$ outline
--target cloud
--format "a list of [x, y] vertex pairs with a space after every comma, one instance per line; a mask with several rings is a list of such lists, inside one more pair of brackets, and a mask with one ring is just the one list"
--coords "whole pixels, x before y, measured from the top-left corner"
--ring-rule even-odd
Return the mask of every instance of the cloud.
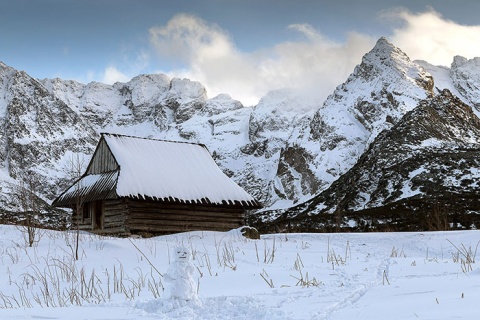
[[455, 55], [460, 55], [470, 59], [479, 55], [480, 51], [480, 26], [472, 26], [462, 25], [450, 20], [444, 18], [438, 13], [432, 9], [422, 13], [412, 13], [404, 9], [393, 9], [382, 14], [388, 23], [397, 23], [397, 27], [394, 27], [390, 38], [391, 42], [402, 49], [411, 58], [425, 60], [434, 65], [439, 65], [450, 66]]
[[362, 56], [371, 50], [380, 36], [386, 36], [395, 45], [407, 53], [412, 60], [419, 59], [425, 60], [433, 64], [449, 66], [456, 54], [472, 58], [480, 52], [480, 26], [465, 26], [444, 18], [432, 9], [422, 13], [412, 13], [404, 9], [395, 9], [379, 13], [386, 24], [383, 34], [373, 36], [356, 32], [347, 33], [344, 41], [333, 40], [308, 24], [293, 24], [286, 27], [296, 35], [293, 39], [249, 52], [244, 52], [238, 49], [227, 31], [194, 15], [186, 14], [178, 14], [164, 25], [150, 28], [150, 42], [163, 63], [168, 62], [169, 70], [162, 72], [171, 77], [183, 77], [199, 81], [206, 86], [210, 98], [224, 92], [248, 105], [255, 105], [268, 91], [283, 88], [296, 88], [302, 90], [321, 103], [337, 86], [345, 81], [356, 65], [360, 63]]
[[112, 84], [116, 82], [127, 82], [131, 79], [116, 68], [112, 66], [108, 66], [104, 71], [103, 76], [100, 82], [108, 84]]
[[83, 75], [73, 79], [82, 83], [87, 83], [95, 81], [111, 85], [117, 82], [121, 82], [125, 83], [129, 81], [134, 77], [140, 74], [146, 70], [150, 62], [150, 57], [147, 51], [143, 49], [130, 49], [124, 46], [121, 49], [120, 53], [115, 61], [110, 62], [108, 66], [101, 70], [90, 69]]
[[232, 55], [234, 50], [233, 45], [227, 33], [218, 26], [205, 21], [192, 15], [184, 14], [178, 14], [171, 19], [165, 26], [150, 28], [151, 41], [161, 55], [168, 58], [181, 59], [185, 62], [191, 62], [192, 57], [199, 53], [202, 57], [198, 60], [200, 61], [204, 58], [214, 59], [220, 56]]
[[256, 104], [261, 97], [271, 90], [283, 88], [308, 88], [321, 103], [326, 96], [331, 93], [337, 85], [343, 82], [353, 70], [354, 66], [360, 62], [362, 55], [371, 49], [376, 39], [356, 33], [349, 34], [345, 42], [341, 43], [330, 40], [307, 24], [299, 24], [288, 26], [302, 36], [299, 40], [280, 43], [272, 47], [263, 48], [252, 52], [242, 52], [236, 48], [235, 44], [226, 31], [193, 15], [180, 14], [175, 16], [164, 26], [150, 28], [150, 40], [159, 55], [165, 59], [173, 58], [181, 60], [183, 69], [166, 72], [170, 76], [182, 76], [199, 81], [206, 86], [210, 97], [220, 93], [226, 93], [248, 105]]

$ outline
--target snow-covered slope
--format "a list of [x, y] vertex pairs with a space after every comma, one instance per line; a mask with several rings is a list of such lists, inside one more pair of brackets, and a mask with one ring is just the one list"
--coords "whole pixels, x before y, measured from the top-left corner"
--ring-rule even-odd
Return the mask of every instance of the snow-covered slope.
[[460, 98], [463, 102], [473, 107], [473, 110], [477, 116], [480, 116], [480, 59], [476, 58], [469, 60], [460, 56], [456, 56], [450, 68], [443, 66], [434, 66], [425, 61], [414, 61], [428, 71], [435, 78], [435, 87], [437, 92], [442, 90], [447, 89], [456, 96]]
[[[33, 248], [26, 246], [24, 235], [18, 227], [0, 225], [0, 251], [2, 255], [0, 286], [1, 318], [12, 320], [38, 319], [101, 320], [213, 320], [281, 320], [354, 319], [358, 320], [387, 319], [392, 320], [419, 319], [478, 319], [478, 284], [480, 273], [475, 251], [480, 235], [479, 230], [427, 233], [389, 233], [285, 234], [263, 235], [260, 240], [251, 240], [241, 236], [238, 230], [227, 232], [194, 232], [144, 239], [100, 237], [81, 232], [79, 239], [79, 260], [75, 261], [72, 252], [72, 245], [75, 241], [75, 233], [42, 230], [41, 236]], [[175, 275], [183, 271], [181, 277], [192, 283], [199, 299], [187, 301], [180, 298], [197, 296], [181, 294], [177, 298], [168, 296]], [[180, 245], [192, 250], [191, 270], [176, 266], [174, 249]], [[180, 283], [173, 287], [180, 293], [188, 292]]]
[[[446, 216], [432, 218], [435, 212], [455, 214], [455, 227], [468, 228], [480, 226], [480, 217], [475, 213], [480, 211], [480, 206], [477, 200], [480, 175], [480, 161], [477, 154], [480, 149], [480, 120], [470, 108], [446, 89], [432, 99], [424, 99], [415, 109], [408, 113], [391, 129], [383, 131], [374, 141], [354, 166], [337, 180], [326, 190], [308, 201], [288, 210], [277, 212], [278, 216], [264, 218], [271, 227], [306, 228], [311, 230], [328, 228], [349, 228], [356, 230], [384, 229], [399, 230], [447, 228]], [[431, 220], [424, 218], [431, 216]]]
[[456, 56], [451, 66], [450, 76], [455, 87], [460, 93], [468, 102], [478, 110], [480, 109], [480, 58], [474, 58], [470, 60], [460, 56]]

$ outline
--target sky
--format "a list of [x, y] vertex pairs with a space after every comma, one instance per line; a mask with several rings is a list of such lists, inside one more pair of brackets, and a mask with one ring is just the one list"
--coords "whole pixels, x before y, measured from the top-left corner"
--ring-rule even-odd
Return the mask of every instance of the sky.
[[253, 105], [269, 91], [285, 88], [299, 88], [320, 101], [344, 81], [379, 38], [383, 36], [406, 53], [412, 60], [421, 59], [436, 65], [450, 66], [456, 54], [470, 59], [480, 55], [480, 0], [406, 0], [367, 0], [361, 1], [339, 0], [332, 1], [314, 0], [140, 0], [0, 0], [0, 61], [37, 78], [62, 78], [86, 83], [96, 81], [111, 84], [117, 81], [124, 82], [139, 74], [158, 73], [199, 81], [206, 86], [209, 98], [221, 93], [226, 93], [248, 105]]

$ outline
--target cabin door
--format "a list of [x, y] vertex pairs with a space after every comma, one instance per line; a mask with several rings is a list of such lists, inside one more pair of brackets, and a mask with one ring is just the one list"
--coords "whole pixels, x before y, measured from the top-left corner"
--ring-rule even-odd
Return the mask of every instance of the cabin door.
[[95, 202], [91, 204], [94, 206], [93, 211], [92, 222], [92, 226], [94, 230], [96, 229], [100, 229], [100, 230], [104, 228], [104, 201], [95, 201]]

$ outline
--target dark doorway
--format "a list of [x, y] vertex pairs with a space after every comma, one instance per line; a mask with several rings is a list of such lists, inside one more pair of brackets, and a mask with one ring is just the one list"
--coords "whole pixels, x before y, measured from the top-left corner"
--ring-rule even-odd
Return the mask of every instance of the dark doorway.
[[93, 229], [103, 229], [104, 213], [104, 202], [102, 201], [95, 201], [95, 202], [91, 204], [94, 206], [93, 211], [94, 215], [93, 220]]

